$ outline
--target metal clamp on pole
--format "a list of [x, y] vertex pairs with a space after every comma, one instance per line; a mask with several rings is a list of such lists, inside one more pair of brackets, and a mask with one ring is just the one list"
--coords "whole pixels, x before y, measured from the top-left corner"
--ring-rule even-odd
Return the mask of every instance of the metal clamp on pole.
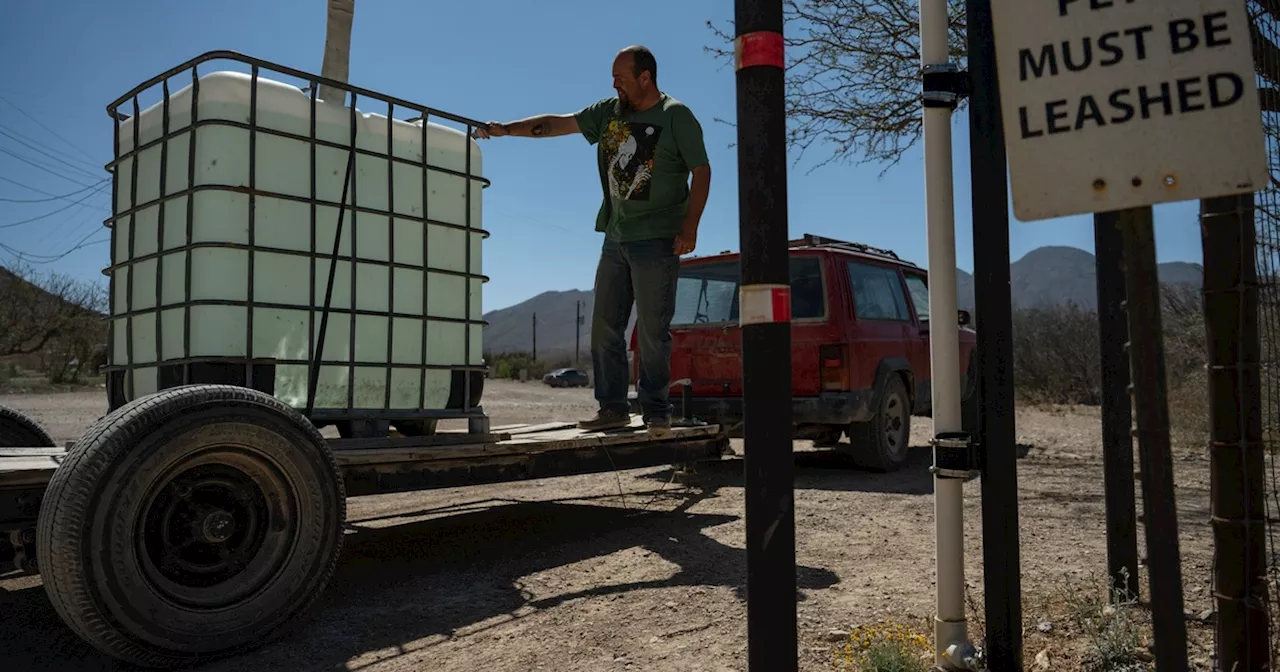
[[923, 105], [927, 108], [947, 108], [953, 110], [957, 108], [960, 100], [968, 97], [973, 89], [968, 72], [962, 71], [953, 63], [925, 65], [922, 69]]
[[977, 463], [973, 440], [968, 432], [957, 431], [939, 433], [929, 442], [933, 447], [934, 463], [930, 471], [939, 478], [943, 478], [969, 480], [977, 476]]

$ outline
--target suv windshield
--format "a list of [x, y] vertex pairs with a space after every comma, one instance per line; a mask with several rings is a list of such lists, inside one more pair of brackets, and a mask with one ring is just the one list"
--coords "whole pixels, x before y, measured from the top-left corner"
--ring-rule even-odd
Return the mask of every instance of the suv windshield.
[[[675, 313], [672, 322], [672, 326], [736, 323], [739, 316], [739, 263], [735, 261], [687, 264], [681, 267], [677, 287]], [[793, 320], [823, 318], [826, 314], [826, 297], [820, 258], [815, 256], [792, 256], [790, 260], [790, 281]]]

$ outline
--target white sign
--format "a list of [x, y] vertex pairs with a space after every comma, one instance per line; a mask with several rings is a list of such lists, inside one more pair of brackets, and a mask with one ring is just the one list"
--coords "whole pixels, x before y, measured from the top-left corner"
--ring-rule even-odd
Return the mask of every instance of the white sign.
[[1257, 191], [1267, 185], [1268, 174], [1245, 0], [993, 0], [993, 17], [1000, 91], [1015, 216], [1026, 221]]

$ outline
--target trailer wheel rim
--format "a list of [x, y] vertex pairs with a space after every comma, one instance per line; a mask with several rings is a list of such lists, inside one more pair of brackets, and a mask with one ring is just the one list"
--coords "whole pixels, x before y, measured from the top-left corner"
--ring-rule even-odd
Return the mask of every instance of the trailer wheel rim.
[[143, 573], [153, 589], [166, 600], [192, 609], [218, 609], [241, 603], [269, 585], [288, 560], [298, 528], [298, 503], [289, 479], [270, 459], [246, 446], [217, 446], [175, 463], [152, 483], [138, 518], [137, 553]]

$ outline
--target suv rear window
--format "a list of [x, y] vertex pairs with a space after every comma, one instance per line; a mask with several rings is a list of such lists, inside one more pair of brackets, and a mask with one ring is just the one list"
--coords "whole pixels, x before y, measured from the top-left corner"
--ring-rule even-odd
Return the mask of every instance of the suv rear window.
[[[737, 261], [718, 262], [682, 265], [676, 291], [676, 304], [672, 326], [707, 324], [736, 323], [739, 316], [739, 265]], [[792, 319], [819, 319], [826, 316], [826, 295], [820, 258], [815, 256], [791, 256], [790, 261], [790, 279], [792, 310]]]
[[848, 262], [848, 268], [853, 289], [855, 312], [859, 320], [909, 321], [910, 317], [901, 283], [896, 269], [856, 262]]
[[923, 322], [929, 321], [929, 298], [928, 287], [926, 281], [923, 277], [915, 275], [905, 275], [906, 283], [912, 298], [912, 302], [915, 307], [918, 319]]

